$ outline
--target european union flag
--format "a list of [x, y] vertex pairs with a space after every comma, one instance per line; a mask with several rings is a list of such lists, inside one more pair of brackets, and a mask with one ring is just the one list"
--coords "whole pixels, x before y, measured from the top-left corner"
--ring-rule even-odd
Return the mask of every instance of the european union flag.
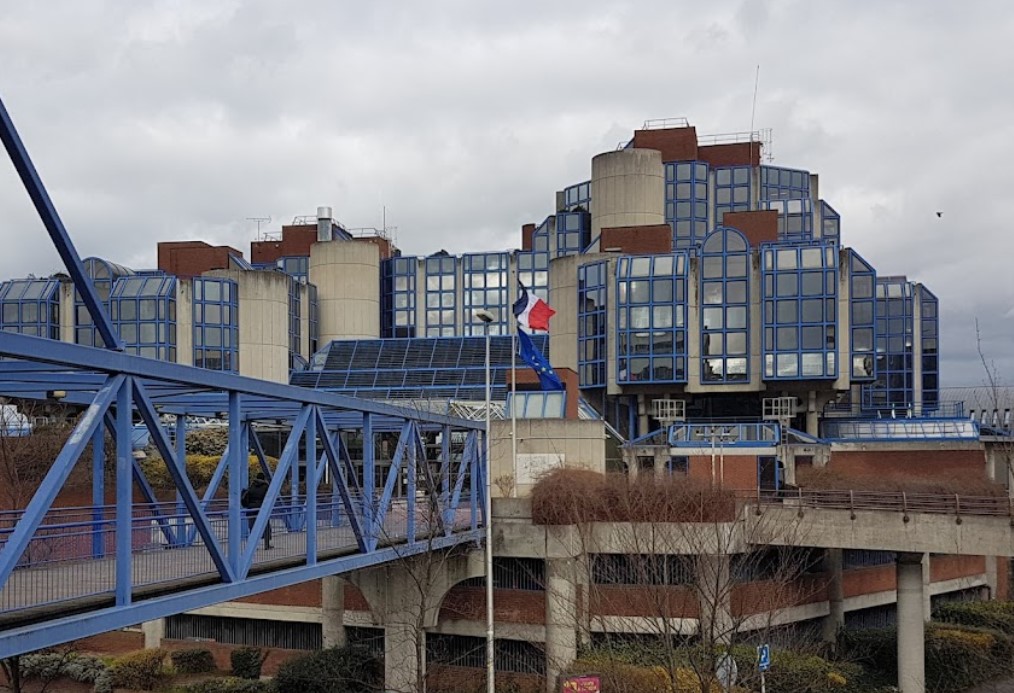
[[518, 336], [520, 344], [520, 356], [536, 373], [539, 378], [542, 390], [551, 390], [560, 391], [565, 390], [564, 384], [555, 373], [549, 363], [534, 345], [527, 333], [522, 330], [518, 330]]

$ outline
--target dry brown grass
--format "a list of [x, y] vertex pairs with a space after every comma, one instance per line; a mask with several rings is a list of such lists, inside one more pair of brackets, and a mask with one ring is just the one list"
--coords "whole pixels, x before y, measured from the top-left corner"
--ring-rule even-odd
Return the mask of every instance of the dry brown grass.
[[796, 485], [804, 489], [821, 490], [844, 490], [882, 492], [904, 492], [909, 493], [996, 497], [1006, 495], [1006, 489], [1000, 484], [991, 481], [983, 476], [970, 476], [957, 473], [930, 477], [915, 476], [918, 472], [914, 468], [913, 475], [903, 475], [899, 473], [887, 473], [875, 476], [853, 475], [828, 467], [822, 468], [801, 468], [796, 470]]
[[605, 475], [587, 470], [565, 468], [551, 471], [538, 482], [532, 492], [533, 522], [544, 525], [564, 525], [588, 522], [712, 522], [733, 520], [736, 512], [736, 499], [732, 492], [712, 489], [709, 485], [682, 477], [645, 475], [633, 481], [620, 474]]

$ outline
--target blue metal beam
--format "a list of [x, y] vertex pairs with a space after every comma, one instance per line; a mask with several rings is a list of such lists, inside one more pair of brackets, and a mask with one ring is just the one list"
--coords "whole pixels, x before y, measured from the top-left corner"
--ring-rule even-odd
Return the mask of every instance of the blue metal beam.
[[132, 526], [133, 522], [132, 503], [133, 486], [132, 481], [133, 463], [131, 437], [132, 429], [131, 378], [125, 378], [116, 396], [115, 431], [116, 487], [115, 543], [116, 547], [115, 558], [115, 597], [117, 606], [123, 606], [131, 603], [132, 581]]
[[100, 427], [104, 415], [116, 397], [125, 379], [121, 374], [111, 377], [74, 428], [70, 437], [41, 483], [26, 509], [23, 517], [0, 551], [0, 586], [5, 585], [44, 517], [69, 476], [85, 447]]
[[84, 272], [83, 264], [43, 183], [3, 103], [0, 98], [0, 138], [60, 256], [64, 263], [95, 325], [107, 348], [122, 350], [123, 346], [92, 283]]

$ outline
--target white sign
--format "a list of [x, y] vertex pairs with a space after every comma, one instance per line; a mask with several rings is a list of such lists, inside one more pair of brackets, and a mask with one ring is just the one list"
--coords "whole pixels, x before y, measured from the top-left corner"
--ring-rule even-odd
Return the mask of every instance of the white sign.
[[551, 470], [565, 465], [565, 455], [561, 453], [550, 453], [546, 454], [517, 454], [515, 476], [517, 485], [530, 485], [536, 483], [542, 475]]

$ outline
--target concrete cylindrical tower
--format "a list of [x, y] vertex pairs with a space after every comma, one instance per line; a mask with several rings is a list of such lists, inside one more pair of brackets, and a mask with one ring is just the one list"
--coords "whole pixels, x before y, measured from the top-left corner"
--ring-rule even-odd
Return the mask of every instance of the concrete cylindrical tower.
[[631, 148], [600, 154], [592, 159], [591, 203], [592, 221], [592, 238], [597, 237], [603, 228], [664, 224], [665, 184], [664, 169], [659, 150]]
[[337, 339], [374, 339], [380, 337], [380, 252], [378, 246], [371, 243], [351, 241], [332, 241], [311, 245], [309, 267], [309, 281], [318, 288], [320, 346]]
[[279, 272], [236, 270], [213, 270], [202, 275], [208, 277], [221, 277], [235, 280], [238, 285], [239, 315], [239, 371], [241, 375], [282, 383], [289, 382], [289, 277]]

